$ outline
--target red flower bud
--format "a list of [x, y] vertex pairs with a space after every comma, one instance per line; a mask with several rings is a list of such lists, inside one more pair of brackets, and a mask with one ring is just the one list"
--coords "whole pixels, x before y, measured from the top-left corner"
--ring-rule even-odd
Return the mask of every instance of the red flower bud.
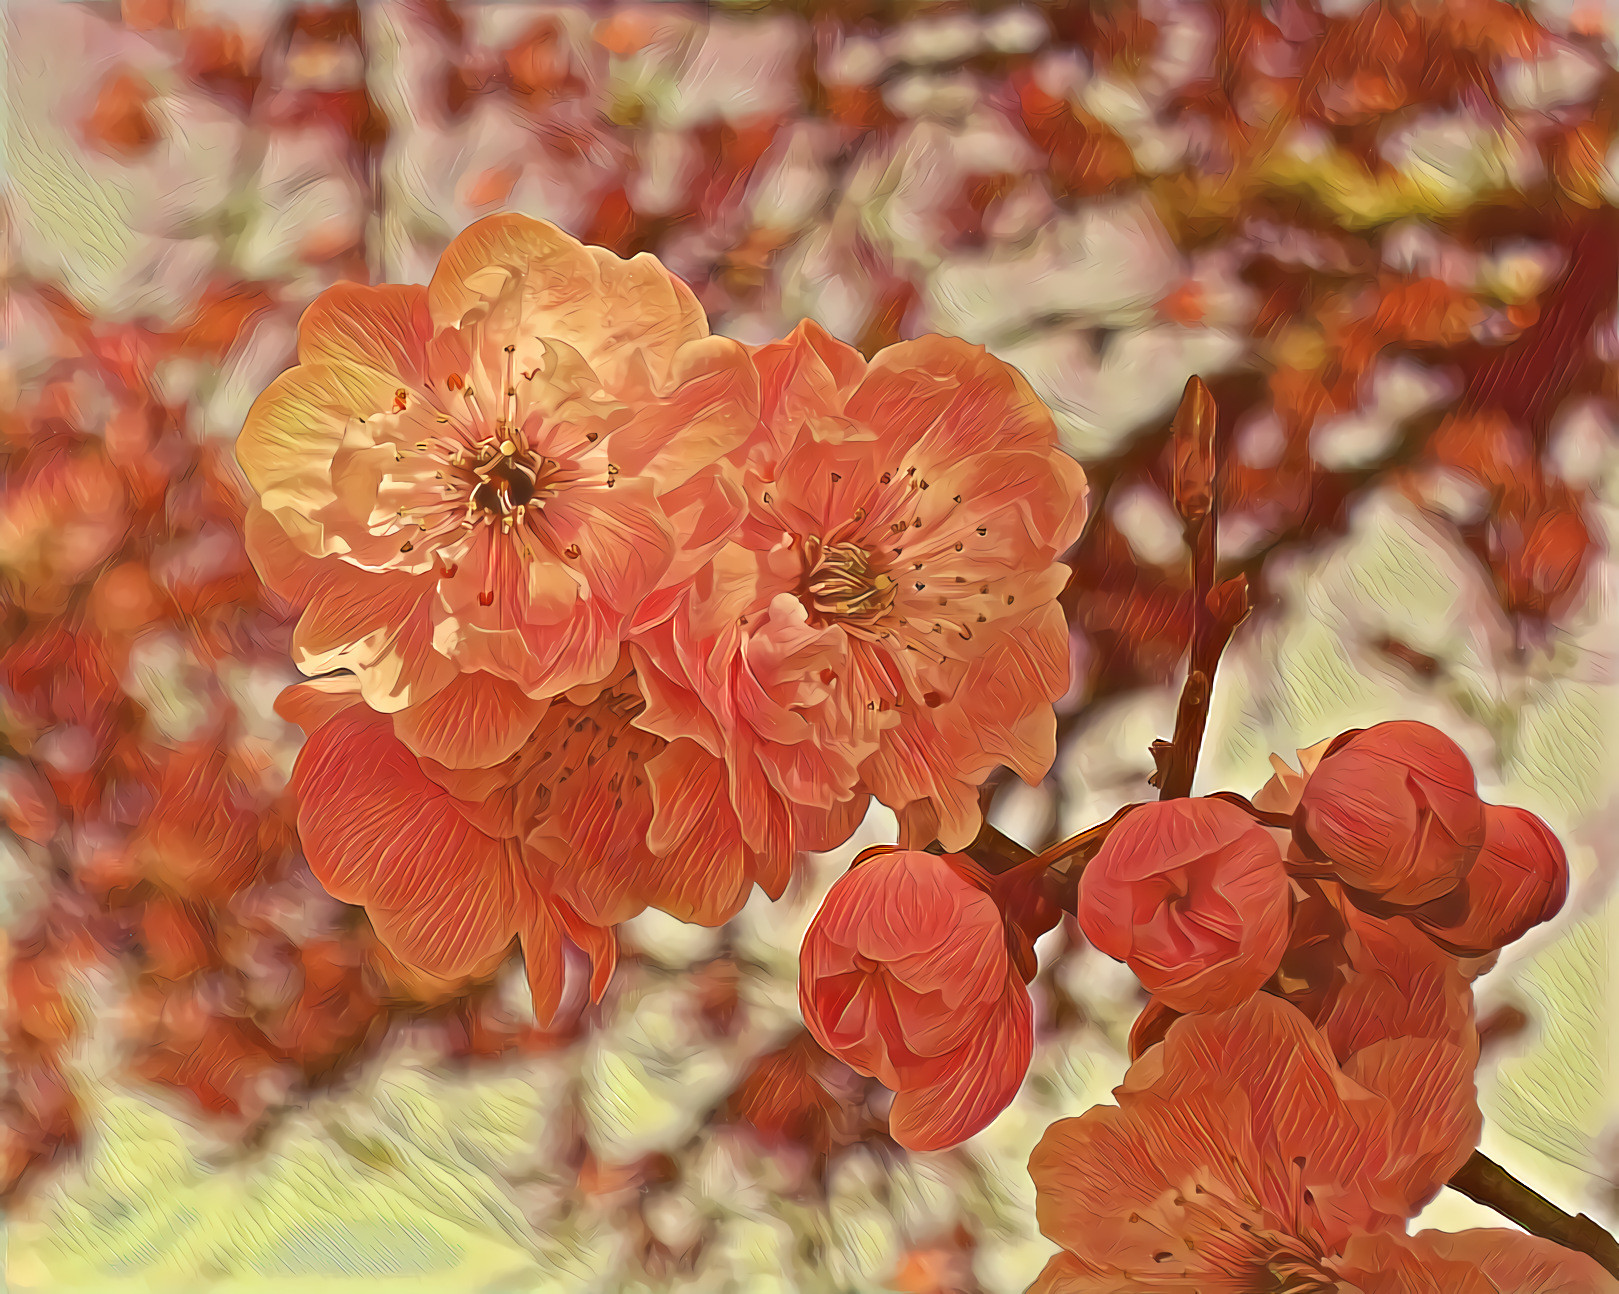
[[1428, 724], [1396, 720], [1349, 734], [1333, 743], [1304, 788], [1294, 820], [1295, 837], [1307, 856], [1328, 862], [1345, 885], [1398, 904], [1420, 904], [1450, 892], [1462, 878], [1484, 841], [1484, 805], [1477, 795], [1474, 773], [1464, 753], [1452, 740]]
[[1290, 912], [1290, 885], [1274, 835], [1237, 806], [1219, 799], [1179, 799], [1143, 804], [1122, 820], [1084, 871], [1079, 893], [1078, 920], [1087, 938], [1104, 953], [1126, 963], [1163, 1006], [1178, 1012], [1218, 1011], [1236, 1005], [1261, 988], [1276, 969], [1287, 943]]
[[806, 1024], [821, 1046], [859, 1072], [876, 1078], [897, 1093], [888, 1121], [895, 1140], [913, 1150], [935, 1149], [954, 1144], [984, 1128], [1017, 1093], [1032, 1054], [1032, 1006], [1022, 979], [1009, 958], [1004, 918], [984, 887], [986, 878], [968, 858], [895, 850], [866, 858], [835, 883], [806, 933], [801, 952], [799, 1002]]
[[1412, 911], [1412, 919], [1439, 945], [1458, 957], [1482, 956], [1514, 942], [1535, 925], [1550, 919], [1559, 911], [1567, 895], [1569, 876], [1565, 853], [1549, 826], [1537, 816], [1518, 807], [1485, 805], [1485, 843], [1462, 882], [1449, 893]]

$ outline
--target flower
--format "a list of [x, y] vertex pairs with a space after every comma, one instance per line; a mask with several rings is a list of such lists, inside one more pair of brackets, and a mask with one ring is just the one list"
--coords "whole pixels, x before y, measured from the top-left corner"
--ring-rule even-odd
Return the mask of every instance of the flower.
[[[1112, 1105], [1052, 1124], [1030, 1158], [1040, 1228], [1063, 1248], [1032, 1288], [1039, 1294], [1108, 1294], [1119, 1289], [1237, 1294], [1259, 1289], [1329, 1292], [1353, 1287], [1368, 1294], [1461, 1290], [1479, 1294], [1520, 1287], [1492, 1284], [1488, 1242], [1466, 1241], [1452, 1255], [1403, 1227], [1470, 1154], [1480, 1127], [1467, 1055], [1446, 1040], [1406, 1038], [1378, 1042], [1350, 1056], [1341, 1069], [1326, 1041], [1297, 1010], [1270, 994], [1258, 994], [1231, 1011], [1183, 1017], [1129, 1071]], [[1589, 1261], [1570, 1255], [1560, 1271], [1583, 1278], [1569, 1289], [1613, 1289]]]
[[502, 963], [514, 938], [521, 942], [537, 1017], [543, 1025], [555, 1016], [564, 988], [563, 936], [584, 948], [594, 962], [593, 996], [603, 992], [617, 953], [612, 933], [586, 922], [563, 900], [545, 890], [535, 869], [525, 865], [521, 834], [539, 774], [528, 768], [485, 776], [481, 786], [444, 769], [442, 785], [396, 736], [390, 719], [361, 704], [344, 680], [298, 685], [282, 696], [278, 709], [311, 733], [293, 768], [299, 835], [315, 876], [334, 898], [364, 906], [379, 939], [407, 967], [443, 981], [487, 977]]
[[1569, 877], [1566, 854], [1546, 822], [1527, 810], [1509, 806], [1485, 805], [1485, 842], [1459, 885], [1449, 893], [1415, 908], [1411, 919], [1440, 946], [1459, 956], [1481, 956], [1514, 942], [1535, 925], [1551, 919], [1561, 908], [1567, 896]]
[[615, 678], [589, 701], [554, 701], [514, 763], [532, 769], [537, 781], [525, 835], [527, 863], [554, 893], [595, 925], [612, 925], [632, 917], [650, 905], [690, 922], [717, 926], [736, 914], [756, 881], [774, 898], [782, 895], [792, 869], [790, 816], [777, 830], [759, 838], [746, 836], [730, 803], [723, 764], [691, 740], [668, 742], [636, 726], [645, 704], [626, 660]]
[[750, 836], [759, 834], [781, 800], [855, 821], [868, 792], [898, 812], [902, 844], [964, 848], [982, 823], [976, 788], [992, 767], [1005, 762], [1029, 780], [1044, 775], [1055, 755], [1054, 701], [1069, 685], [1069, 635], [1057, 600], [1069, 573], [1057, 559], [1077, 538], [1085, 515], [1085, 478], [1079, 466], [1058, 448], [1054, 421], [1019, 374], [978, 347], [934, 335], [888, 347], [869, 361], [806, 321], [787, 340], [758, 349], [762, 418], [759, 434], [740, 452], [748, 510], [742, 528], [687, 588], [649, 604], [638, 623], [637, 662], [648, 701], [642, 725], [670, 740], [689, 739], [726, 762], [734, 802]]
[[1081, 930], [1099, 950], [1127, 964], [1162, 1005], [1177, 1011], [1216, 1010], [1232, 1006], [1259, 990], [1277, 968], [1287, 944], [1291, 906], [1289, 883], [1273, 833], [1232, 803], [1216, 799], [1175, 799], [1144, 804], [1130, 812], [1111, 832], [1081, 878], [1077, 909]]
[[965, 857], [891, 849], [866, 855], [834, 885], [806, 933], [801, 950], [799, 1000], [804, 1019], [817, 1042], [856, 1071], [876, 1078], [897, 1093], [888, 1119], [894, 1140], [916, 1151], [953, 1145], [985, 1127], [1016, 1095], [1032, 1055], [1032, 1006], [1023, 982], [1010, 960], [1004, 919], [986, 890], [989, 878]]
[[1477, 795], [1473, 771], [1462, 749], [1437, 729], [1416, 721], [1394, 721], [1339, 736], [1314, 770], [1302, 792], [1295, 817], [1294, 835], [1306, 855], [1326, 862], [1345, 885], [1397, 904], [1418, 904], [1452, 891], [1485, 841], [1484, 805]]
[[251, 409], [238, 444], [238, 458], [259, 499], [247, 522], [251, 552], [267, 584], [305, 608], [294, 639], [295, 662], [307, 673], [352, 669], [370, 707], [402, 717], [397, 734], [413, 751], [455, 766], [488, 767], [520, 746], [553, 695], [601, 681], [615, 669], [630, 616], [656, 589], [687, 577], [734, 527], [740, 500], [714, 465], [756, 425], [758, 377], [739, 343], [711, 336], [694, 295], [649, 255], [622, 260], [539, 221], [505, 214], [477, 222], [451, 242], [428, 287], [335, 285], [312, 304], [299, 323], [299, 364], [274, 380]]

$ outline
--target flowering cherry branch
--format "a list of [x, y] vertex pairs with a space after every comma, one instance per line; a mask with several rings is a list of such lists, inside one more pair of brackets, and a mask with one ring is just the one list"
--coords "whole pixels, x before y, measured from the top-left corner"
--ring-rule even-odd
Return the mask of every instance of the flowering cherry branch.
[[[1195, 375], [1188, 383], [1173, 425], [1176, 464], [1175, 497], [1192, 563], [1193, 619], [1187, 674], [1178, 705], [1173, 740], [1152, 743], [1161, 802], [1189, 797], [1206, 725], [1214, 675], [1222, 651], [1249, 608], [1247, 584], [1242, 576], [1216, 585], [1217, 475], [1214, 441], [1216, 410], [1207, 386]], [[1609, 1272], [1619, 1277], [1619, 1242], [1591, 1218], [1561, 1210], [1476, 1149], [1446, 1184], [1508, 1218], [1529, 1233], [1591, 1257]], [[1146, 804], [1127, 804], [1109, 818], [1035, 853], [1027, 850], [985, 822], [966, 854], [991, 875], [1042, 876], [1048, 901], [1072, 912], [1086, 867], [1122, 824]], [[1296, 802], [1285, 810], [1263, 806], [1236, 792], [1218, 791], [1206, 800], [1233, 805], [1262, 829], [1291, 833], [1308, 819]], [[1154, 997], [1132, 1037], [1132, 1056], [1163, 1037], [1166, 1024], [1175, 1014]], [[1335, 880], [1330, 859], [1288, 858], [1290, 874], [1307, 885]], [[1412, 913], [1410, 906], [1369, 893], [1357, 893], [1355, 905], [1377, 918], [1391, 918]], [[1449, 946], [1441, 933], [1430, 927], [1428, 933], [1442, 949]], [[1344, 734], [1327, 749], [1341, 748], [1352, 734]]]

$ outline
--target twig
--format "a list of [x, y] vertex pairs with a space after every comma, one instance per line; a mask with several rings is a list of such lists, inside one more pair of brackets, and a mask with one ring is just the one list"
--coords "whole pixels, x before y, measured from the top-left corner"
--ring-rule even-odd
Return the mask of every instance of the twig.
[[1586, 1215], [1570, 1215], [1515, 1178], [1498, 1164], [1480, 1152], [1476, 1151], [1448, 1183], [1453, 1189], [1498, 1212], [1530, 1233], [1590, 1256], [1610, 1273], [1619, 1278], [1619, 1244], [1611, 1234]]
[[1247, 582], [1243, 575], [1216, 588], [1217, 550], [1217, 465], [1214, 436], [1217, 417], [1213, 397], [1201, 379], [1194, 375], [1188, 382], [1173, 424], [1175, 463], [1174, 493], [1192, 563], [1193, 619], [1187, 674], [1178, 706], [1173, 740], [1153, 743], [1161, 799], [1183, 798], [1191, 792], [1209, 710], [1215, 669], [1229, 637], [1248, 611]]

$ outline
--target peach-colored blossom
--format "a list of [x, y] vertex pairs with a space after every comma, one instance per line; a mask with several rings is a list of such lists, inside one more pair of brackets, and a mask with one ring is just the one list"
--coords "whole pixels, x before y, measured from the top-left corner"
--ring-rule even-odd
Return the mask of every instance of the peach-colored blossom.
[[538, 782], [526, 836], [530, 863], [551, 889], [594, 924], [620, 923], [650, 905], [687, 921], [716, 926], [737, 913], [756, 881], [772, 898], [782, 895], [794, 860], [786, 844], [793, 836], [791, 815], [772, 834], [747, 836], [729, 802], [724, 764], [692, 741], [667, 742], [635, 726], [644, 704], [636, 679], [626, 668], [593, 698], [553, 702], [517, 761], [533, 769]]
[[957, 1143], [985, 1127], [1018, 1092], [1032, 1053], [1032, 1008], [1024, 983], [1010, 959], [1005, 921], [986, 891], [990, 880], [968, 858], [899, 850], [870, 851], [834, 885], [806, 933], [801, 951], [799, 1002], [807, 1026], [823, 1047], [859, 1072], [876, 1078], [897, 1092], [888, 1123], [895, 1140], [912, 1149], [934, 1149]]
[[1082, 876], [1076, 910], [1081, 928], [1099, 950], [1128, 964], [1146, 988], [1174, 1011], [1217, 1010], [1232, 1006], [1257, 991], [1275, 971], [1287, 944], [1291, 906], [1289, 883], [1274, 834], [1235, 805], [1220, 799], [1175, 799], [1144, 804], [1130, 812], [1112, 831]]
[[489, 766], [511, 754], [553, 695], [600, 681], [615, 669], [630, 616], [655, 590], [686, 578], [733, 529], [741, 500], [715, 466], [756, 424], [758, 378], [741, 345], [712, 335], [692, 293], [647, 254], [626, 261], [538, 221], [507, 214], [478, 221], [451, 242], [428, 286], [334, 286], [299, 321], [298, 365], [274, 380], [249, 412], [237, 454], [259, 500], [247, 528], [254, 560], [269, 585], [305, 607], [294, 642], [295, 661], [307, 674], [350, 668], [374, 710], [404, 714], [397, 733], [416, 752], [459, 766]]
[[1058, 448], [1053, 419], [1018, 373], [977, 347], [935, 335], [891, 346], [869, 361], [806, 321], [787, 339], [755, 352], [762, 393], [761, 431], [741, 452], [748, 509], [743, 527], [686, 589], [649, 602], [638, 621], [637, 660], [648, 702], [642, 725], [671, 740], [686, 738], [726, 761], [735, 806], [750, 834], [759, 833], [784, 800], [853, 825], [868, 792], [898, 812], [904, 845], [966, 846], [981, 824], [977, 788], [993, 766], [1005, 763], [1030, 780], [1045, 774], [1054, 757], [1054, 702], [1069, 685], [1069, 634], [1057, 600], [1069, 573], [1058, 558], [1077, 539], [1085, 514], [1086, 483], [1080, 467]]
[[1327, 863], [1345, 885], [1398, 904], [1418, 904], [1453, 890], [1484, 843], [1484, 806], [1477, 794], [1473, 770], [1464, 753], [1451, 739], [1428, 724], [1398, 720], [1345, 734], [1334, 740], [1302, 789], [1295, 818], [1295, 837], [1307, 856]]
[[[1118, 1102], [1051, 1125], [1030, 1159], [1040, 1228], [1063, 1248], [1033, 1288], [1043, 1293], [1110, 1294], [1124, 1290], [1244, 1294], [1257, 1289], [1332, 1291], [1345, 1288], [1339, 1273], [1368, 1266], [1361, 1258], [1368, 1242], [1407, 1253], [1404, 1224], [1472, 1152], [1480, 1124], [1465, 1060], [1454, 1045], [1437, 1039], [1379, 1041], [1340, 1065], [1324, 1039], [1299, 1012], [1278, 998], [1261, 992], [1230, 1012], [1182, 1017], [1136, 1062], [1115, 1094]], [[1349, 1286], [1382, 1291], [1424, 1286]], [[1420, 1271], [1428, 1260], [1418, 1253], [1408, 1264]]]

